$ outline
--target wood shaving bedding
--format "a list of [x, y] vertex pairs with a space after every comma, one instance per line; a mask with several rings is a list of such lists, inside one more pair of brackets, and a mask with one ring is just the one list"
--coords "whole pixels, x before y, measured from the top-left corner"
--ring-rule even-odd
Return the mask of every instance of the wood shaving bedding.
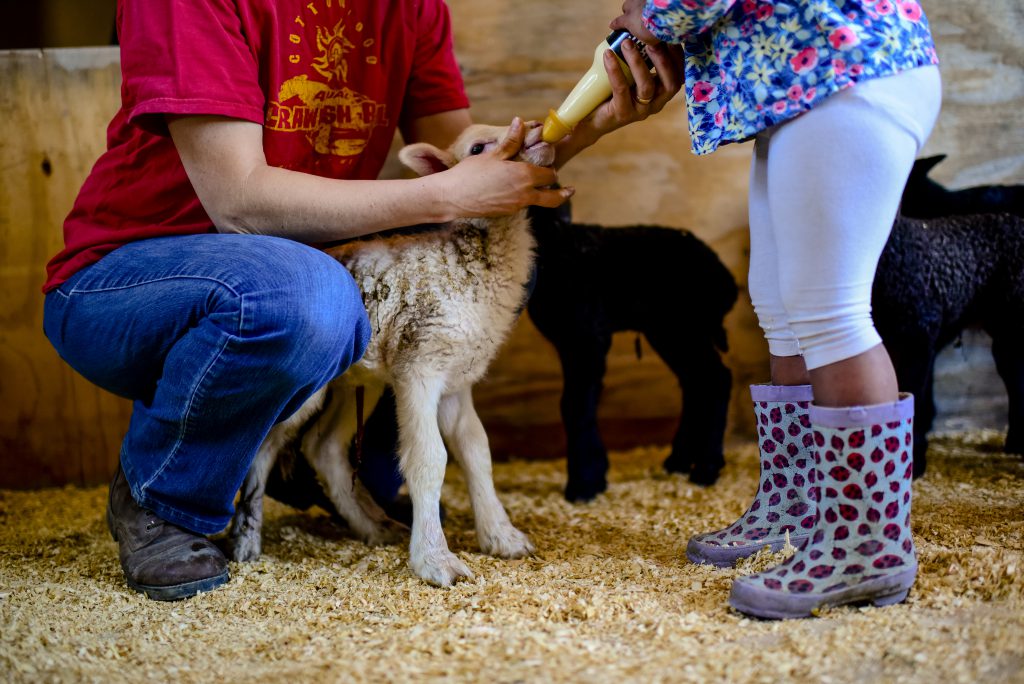
[[573, 506], [561, 499], [565, 461], [519, 461], [494, 465], [498, 490], [515, 522], [539, 548], [537, 556], [507, 563], [478, 553], [464, 485], [457, 468], [450, 467], [444, 493], [449, 543], [477, 576], [446, 591], [425, 585], [406, 568], [404, 548], [370, 548], [353, 540], [322, 511], [301, 512], [268, 501], [263, 558], [256, 563], [231, 566], [232, 580], [219, 590], [179, 603], [152, 602], [126, 588], [103, 518], [107, 488], [0, 491], [0, 681], [355, 682], [401, 681], [650, 682], [865, 682], [1024, 682], [1024, 460], [998, 452], [1002, 434], [988, 430], [941, 435], [932, 442], [927, 475], [914, 486], [913, 522], [921, 564], [917, 582], [906, 604], [885, 608], [847, 607], [823, 611], [818, 618], [786, 622], [759, 621], [731, 611], [726, 603], [732, 577], [765, 568], [786, 556], [763, 551], [731, 571], [693, 565], [684, 560], [688, 535], [727, 524], [741, 512], [757, 483], [756, 445], [744, 445], [729, 452], [720, 482], [707, 490], [660, 471], [666, 448], [646, 448], [613, 454], [609, 492], [591, 504]]

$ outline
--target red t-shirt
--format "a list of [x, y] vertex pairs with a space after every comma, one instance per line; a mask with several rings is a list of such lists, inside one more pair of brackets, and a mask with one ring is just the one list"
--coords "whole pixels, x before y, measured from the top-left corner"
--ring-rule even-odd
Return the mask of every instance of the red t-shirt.
[[453, 52], [449, 16], [444, 0], [119, 0], [117, 21], [121, 43], [122, 107], [109, 126], [107, 148], [88, 176], [64, 225], [65, 248], [48, 263], [44, 293], [123, 244], [157, 236], [203, 233], [215, 230], [188, 179], [166, 127], [164, 114], [220, 115], [264, 124], [264, 150], [268, 164], [338, 179], [374, 179], [379, 174], [398, 126], [420, 117], [469, 106]]

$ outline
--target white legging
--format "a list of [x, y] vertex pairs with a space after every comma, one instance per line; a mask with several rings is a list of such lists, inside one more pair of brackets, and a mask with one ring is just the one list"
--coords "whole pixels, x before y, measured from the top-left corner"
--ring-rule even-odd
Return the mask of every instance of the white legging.
[[749, 210], [751, 248], [748, 292], [773, 356], [803, 355], [809, 370], [861, 354], [882, 342], [871, 319], [871, 290], [877, 264], [892, 227], [908, 174], [938, 115], [942, 95], [938, 67], [928, 66], [865, 82], [835, 94], [808, 113], [760, 133], [756, 139], [750, 179]]

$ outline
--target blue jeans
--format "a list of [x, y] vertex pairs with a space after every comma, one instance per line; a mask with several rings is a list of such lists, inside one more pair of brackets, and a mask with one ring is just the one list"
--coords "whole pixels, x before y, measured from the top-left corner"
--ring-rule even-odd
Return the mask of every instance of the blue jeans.
[[288, 417], [313, 393], [360, 358], [370, 338], [370, 325], [353, 277], [336, 261], [315, 248], [275, 237], [226, 234], [207, 234], [150, 239], [122, 246], [46, 295], [43, 330], [62, 358], [81, 375], [110, 392], [133, 400], [133, 413], [119, 456], [135, 500], [167, 521], [203, 535], [224, 530], [232, 515], [234, 497], [263, 439], [275, 423]]

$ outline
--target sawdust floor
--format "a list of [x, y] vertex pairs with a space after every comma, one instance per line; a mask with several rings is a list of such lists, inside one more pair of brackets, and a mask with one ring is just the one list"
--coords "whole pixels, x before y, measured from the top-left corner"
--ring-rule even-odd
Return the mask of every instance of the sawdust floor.
[[514, 521], [531, 536], [539, 550], [534, 558], [505, 563], [479, 554], [459, 471], [450, 468], [445, 494], [448, 540], [477, 576], [447, 591], [429, 587], [409, 573], [405, 548], [370, 548], [350, 539], [318, 509], [303, 513], [271, 502], [261, 562], [233, 566], [228, 586], [179, 604], [151, 602], [126, 588], [103, 519], [105, 488], [0, 493], [0, 681], [200, 681], [253, 682], [361, 681], [620, 682], [631, 681], [1024, 682], [1024, 461], [999, 452], [1002, 435], [992, 431], [964, 433], [935, 440], [926, 477], [916, 483], [913, 518], [922, 571], [907, 603], [889, 608], [843, 608], [803, 621], [773, 622], [747, 619], [726, 607], [731, 578], [771, 559], [757, 558], [740, 570], [715, 570], [686, 563], [682, 552], [690, 533], [733, 521], [756, 482], [756, 446], [731, 450], [720, 484], [706, 490], [659, 471], [665, 449], [642, 449], [613, 455], [610, 492], [594, 504], [573, 507], [561, 499], [565, 462], [515, 462], [495, 466], [497, 485]]

